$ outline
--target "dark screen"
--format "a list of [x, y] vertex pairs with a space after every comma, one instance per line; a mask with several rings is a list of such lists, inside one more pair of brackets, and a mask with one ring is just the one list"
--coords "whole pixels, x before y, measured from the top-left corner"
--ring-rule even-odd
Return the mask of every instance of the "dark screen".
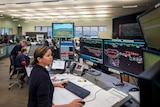
[[138, 81], [139, 79], [140, 95], [140, 107], [146, 107], [151, 105], [153, 107], [157, 107], [155, 106], [159, 105], [160, 97], [159, 99], [160, 95], [160, 60], [154, 64], [142, 73], [139, 76]]
[[129, 23], [127, 24], [120, 24], [119, 27], [119, 36], [143, 36], [142, 32], [141, 31], [140, 27], [138, 23]]

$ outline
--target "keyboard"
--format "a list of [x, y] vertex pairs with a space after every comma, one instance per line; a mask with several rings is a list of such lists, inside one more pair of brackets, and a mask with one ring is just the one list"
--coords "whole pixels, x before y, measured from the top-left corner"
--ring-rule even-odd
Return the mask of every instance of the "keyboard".
[[76, 95], [83, 99], [89, 95], [90, 93], [91, 92], [77, 85], [72, 82], [68, 81], [68, 83], [64, 84], [64, 88]]

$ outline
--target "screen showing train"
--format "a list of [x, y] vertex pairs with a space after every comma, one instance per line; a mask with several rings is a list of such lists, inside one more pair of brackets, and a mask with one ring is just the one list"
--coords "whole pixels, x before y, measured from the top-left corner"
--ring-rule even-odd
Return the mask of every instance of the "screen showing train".
[[110, 40], [104, 40], [104, 51], [103, 49], [104, 55], [104, 65], [107, 67], [114, 68], [124, 73], [137, 77], [137, 75], [144, 71], [143, 63], [143, 53], [142, 48], [144, 48], [145, 44], [144, 46], [145, 42], [144, 41], [140, 41], [126, 40], [121, 40], [117, 39], [113, 40], [114, 39]]

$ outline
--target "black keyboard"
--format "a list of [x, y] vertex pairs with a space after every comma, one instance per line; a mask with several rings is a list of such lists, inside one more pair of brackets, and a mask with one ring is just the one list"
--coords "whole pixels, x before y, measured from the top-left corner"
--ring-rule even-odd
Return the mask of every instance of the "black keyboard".
[[78, 96], [83, 99], [89, 95], [90, 93], [91, 92], [87, 90], [69, 81], [68, 82], [67, 84], [64, 84], [64, 88], [68, 90]]

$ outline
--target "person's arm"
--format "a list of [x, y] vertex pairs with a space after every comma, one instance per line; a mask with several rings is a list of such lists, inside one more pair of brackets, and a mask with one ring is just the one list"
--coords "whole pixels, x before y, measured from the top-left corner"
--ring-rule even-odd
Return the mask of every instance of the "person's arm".
[[21, 64], [24, 66], [26, 66], [26, 61], [22, 61]]
[[76, 99], [71, 102], [67, 104], [59, 105], [52, 105], [52, 107], [82, 107], [83, 105], [84, 104], [80, 103], [84, 101], [81, 99]]
[[63, 84], [65, 83], [69, 83], [68, 82], [67, 80], [63, 80], [65, 81], [55, 82], [53, 83], [54, 87], [57, 87], [64, 88]]

